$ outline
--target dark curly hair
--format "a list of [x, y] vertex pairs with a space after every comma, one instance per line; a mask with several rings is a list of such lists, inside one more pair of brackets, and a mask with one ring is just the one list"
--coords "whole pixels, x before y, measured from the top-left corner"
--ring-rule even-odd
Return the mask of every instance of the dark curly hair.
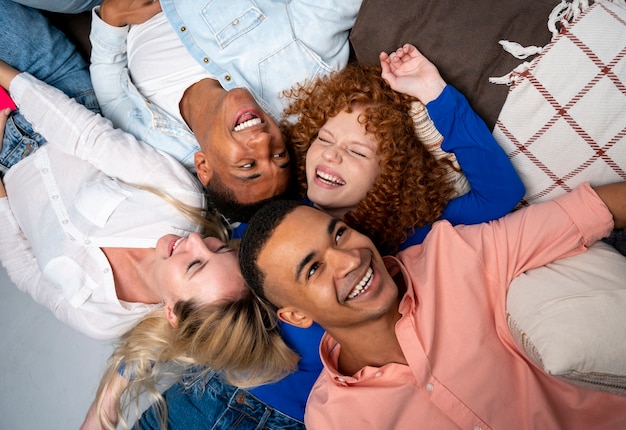
[[379, 248], [389, 252], [395, 251], [407, 238], [409, 230], [427, 225], [440, 218], [444, 208], [452, 195], [453, 189], [446, 177], [451, 163], [444, 159], [437, 160], [417, 138], [410, 110], [415, 98], [393, 91], [381, 76], [381, 67], [350, 64], [346, 68], [294, 89], [287, 95], [294, 100], [285, 111], [285, 120], [281, 125], [292, 143], [295, 152], [297, 180], [301, 197], [305, 198], [307, 189], [306, 172], [306, 153], [322, 126], [331, 118], [343, 111], [351, 112], [356, 105], [365, 109], [358, 119], [364, 125], [367, 132], [373, 134], [379, 145], [378, 150], [380, 173], [372, 188], [353, 210], [347, 213], [344, 220], [350, 226], [368, 235]]

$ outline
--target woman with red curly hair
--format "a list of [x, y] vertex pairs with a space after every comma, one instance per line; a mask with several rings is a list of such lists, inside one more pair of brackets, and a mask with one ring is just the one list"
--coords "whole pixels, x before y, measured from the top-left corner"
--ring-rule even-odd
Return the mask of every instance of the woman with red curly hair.
[[[433, 222], [439, 219], [447, 219], [453, 224], [479, 223], [500, 217], [512, 210], [524, 194], [524, 186], [505, 153], [494, 139], [481, 118], [472, 110], [464, 96], [443, 80], [436, 67], [412, 45], [406, 45], [390, 55], [381, 53], [381, 67], [350, 65], [340, 71], [294, 90], [291, 95], [296, 98], [286, 112], [294, 124], [284, 124], [297, 156], [298, 183], [303, 196], [319, 207], [366, 234], [384, 251], [394, 251], [422, 241]], [[419, 100], [425, 106], [437, 129], [443, 136], [441, 149], [456, 156], [470, 187], [467, 193], [457, 196], [449, 179], [451, 163], [447, 157], [436, 159], [415, 134], [414, 107]]]

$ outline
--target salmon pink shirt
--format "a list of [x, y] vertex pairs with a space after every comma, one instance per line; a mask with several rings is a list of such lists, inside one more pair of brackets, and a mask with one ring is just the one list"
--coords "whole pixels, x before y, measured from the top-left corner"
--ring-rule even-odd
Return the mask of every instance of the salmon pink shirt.
[[392, 363], [381, 367], [365, 367], [352, 376], [341, 375], [337, 370], [340, 346], [329, 334], [324, 335], [320, 350], [325, 368], [310, 394], [304, 421], [308, 429], [354, 428], [363, 429], [576, 429], [626, 429], [626, 397], [580, 388], [548, 375], [530, 361], [516, 345], [506, 323], [505, 297], [510, 281], [521, 272], [585, 250], [586, 246], [609, 234], [613, 226], [612, 216], [604, 204], [587, 184], [553, 201], [534, 205], [488, 224], [453, 227], [445, 221], [437, 222], [423, 244], [411, 247], [394, 257], [386, 257], [387, 268], [397, 281], [406, 283], [407, 289], [398, 309], [402, 315], [394, 330], [409, 365]]

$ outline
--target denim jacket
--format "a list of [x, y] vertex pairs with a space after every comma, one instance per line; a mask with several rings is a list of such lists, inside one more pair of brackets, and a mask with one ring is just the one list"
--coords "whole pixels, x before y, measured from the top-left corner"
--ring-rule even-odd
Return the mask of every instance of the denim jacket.
[[[339, 2], [332, 0], [282, 0], [223, 0], [199, 1], [161, 0], [161, 6], [167, 18], [192, 56], [205, 68], [208, 76], [217, 79], [226, 90], [241, 87], [248, 88], [259, 103], [275, 120], [279, 120], [287, 101], [280, 95], [296, 83], [315, 78], [346, 66], [349, 55], [348, 37], [362, 0], [346, 0]], [[128, 75], [125, 41], [129, 27], [110, 27], [97, 16], [97, 7], [94, 12], [90, 39], [92, 43], [91, 71], [95, 90], [105, 116], [111, 119], [115, 125], [133, 134], [139, 139], [169, 153], [193, 169], [193, 152], [198, 151], [198, 145], [189, 128], [146, 100], [133, 85]]]
[[142, 96], [132, 82], [129, 75], [126, 43], [129, 27], [114, 27], [105, 23], [98, 15], [99, 6], [92, 11], [92, 24], [90, 38], [92, 46], [90, 71], [94, 89], [104, 116], [113, 122], [114, 126], [133, 134], [137, 139], [169, 154], [186, 166], [191, 172], [195, 172], [193, 156], [201, 148], [187, 125], [174, 118]]

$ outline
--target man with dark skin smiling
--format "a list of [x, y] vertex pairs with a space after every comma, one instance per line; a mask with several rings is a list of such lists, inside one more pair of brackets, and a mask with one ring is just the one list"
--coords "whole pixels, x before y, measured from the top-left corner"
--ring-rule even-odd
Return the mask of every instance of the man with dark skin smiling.
[[626, 225], [626, 182], [592, 188], [586, 184], [552, 201], [526, 207], [491, 223], [453, 227], [446, 221], [436, 222], [423, 244], [408, 248], [395, 256], [382, 257], [368, 238], [315, 208], [288, 201], [269, 203], [252, 218], [242, 240], [239, 257], [244, 278], [257, 295], [272, 306], [282, 322], [305, 329], [316, 322], [326, 330], [319, 349], [324, 368], [308, 399], [304, 422], [308, 429], [348, 428], [371, 429], [389, 428], [402, 429], [415, 428], [417, 422], [425, 428], [516, 429], [598, 428], [626, 429], [626, 397], [574, 386], [542, 371], [517, 347], [506, 323], [506, 291], [512, 279], [526, 270], [585, 251], [587, 246]]
[[287, 103], [282, 93], [294, 85], [344, 67], [349, 57], [348, 35], [362, 0], [347, 0], [339, 4], [329, 0], [313, 3], [303, 0], [287, 2], [234, 0], [223, 8], [221, 2], [207, 1], [188, 2], [180, 0], [105, 0], [92, 12], [91, 43], [91, 77], [103, 114], [118, 127], [133, 134], [139, 139], [173, 156], [198, 175], [218, 210], [231, 221], [245, 221], [263, 202], [289, 190], [291, 167], [287, 144], [277, 125]]

